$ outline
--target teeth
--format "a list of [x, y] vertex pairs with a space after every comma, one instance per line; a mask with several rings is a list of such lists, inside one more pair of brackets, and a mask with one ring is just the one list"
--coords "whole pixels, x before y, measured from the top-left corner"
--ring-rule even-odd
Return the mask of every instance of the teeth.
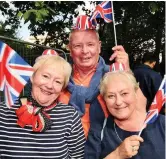
[[83, 58], [82, 61], [87, 61], [91, 58]]
[[46, 91], [42, 90], [43, 93], [49, 95], [51, 95], [51, 93]]

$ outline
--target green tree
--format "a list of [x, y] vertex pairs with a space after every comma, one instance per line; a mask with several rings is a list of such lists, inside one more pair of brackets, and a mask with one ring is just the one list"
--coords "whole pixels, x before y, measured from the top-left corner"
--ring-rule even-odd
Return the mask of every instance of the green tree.
[[[114, 1], [114, 11], [116, 27], [117, 41], [119, 45], [123, 45], [130, 58], [131, 67], [139, 58], [140, 60], [146, 50], [153, 52], [155, 52], [157, 59], [160, 52], [164, 58], [165, 52], [165, 2], [163, 1], [123, 1]], [[0, 8], [5, 14], [12, 16], [17, 19], [16, 21], [17, 23], [19, 17], [24, 18], [26, 22], [30, 22], [29, 28], [32, 36], [42, 35], [46, 32], [48, 33], [44, 44], [45, 46], [48, 42], [50, 46], [58, 48], [63, 48], [63, 44], [68, 44], [68, 29], [71, 29], [73, 22], [73, 16], [77, 17], [78, 13], [74, 10], [80, 5], [84, 5], [84, 2], [80, 1], [20, 1], [11, 2], [15, 7], [16, 9], [10, 12], [4, 7]], [[105, 59], [108, 64], [109, 62], [109, 58], [112, 53], [111, 49], [114, 45], [114, 38], [113, 23], [106, 24], [102, 23], [103, 19], [100, 19], [100, 27], [99, 32], [102, 43], [102, 55]], [[86, 13], [88, 14], [91, 12], [86, 9]], [[94, 3], [99, 3], [97, 2], [91, 2]], [[13, 24], [16, 22], [14, 21]], [[162, 59], [165, 60], [165, 58]]]
[[[147, 50], [155, 53], [157, 58], [159, 58], [159, 53], [165, 54], [164, 48], [165, 44], [164, 38], [165, 36], [165, 2], [157, 1], [159, 2], [150, 2], [140, 1], [126, 2], [128, 1], [121, 2], [118, 1], [114, 2], [114, 11], [116, 27], [116, 31], [118, 44], [119, 44], [123, 45], [126, 50], [129, 54], [130, 60], [130, 64], [133, 65], [134, 61], [141, 58], [145, 51]], [[108, 59], [111, 53], [111, 49], [114, 44], [114, 39], [113, 24], [111, 23], [109, 24], [102, 24], [101, 26], [100, 33], [103, 43], [103, 47], [105, 59]], [[109, 56], [108, 54], [109, 51]]]
[[29, 20], [30, 24], [28, 28], [29, 28], [31, 32], [31, 35], [35, 36], [40, 35], [44, 35], [44, 33], [48, 33], [45, 42], [42, 44], [46, 45], [48, 43], [50, 47], [63, 48], [64, 50], [63, 45], [68, 43], [69, 30], [72, 26], [73, 22], [73, 16], [77, 17], [78, 13], [74, 10], [79, 6], [77, 5], [84, 5], [84, 2], [78, 1], [74, 2], [68, 1], [38, 1], [34, 2], [34, 1], [27, 2], [21, 1], [23, 2], [17, 1], [16, 2], [12, 2], [17, 9], [17, 15], [20, 17], [24, 18], [26, 24]]
[[5, 36], [13, 38], [17, 38], [17, 31], [20, 26], [20, 22], [19, 18], [17, 18], [15, 10], [11, 9], [9, 3], [5, 1], [1, 1], [0, 4], [1, 17], [0, 20], [0, 34], [1, 36]]

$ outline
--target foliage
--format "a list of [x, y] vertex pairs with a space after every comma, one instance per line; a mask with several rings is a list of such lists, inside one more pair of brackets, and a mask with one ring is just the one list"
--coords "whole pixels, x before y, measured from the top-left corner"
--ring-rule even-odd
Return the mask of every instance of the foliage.
[[49, 46], [59, 48], [63, 48], [68, 42], [69, 31], [67, 31], [71, 28], [73, 21], [73, 16], [77, 16], [79, 12], [75, 12], [75, 9], [80, 5], [84, 4], [84, 2], [78, 1], [79, 2], [59, 1], [38, 1], [34, 2], [34, 1], [25, 2], [15, 1], [16, 2], [12, 2], [15, 6], [17, 9], [17, 16], [25, 19], [25, 23], [29, 21], [30, 23], [29, 27], [28, 27], [31, 31], [31, 35], [35, 36], [39, 35], [43, 35], [47, 33], [46, 39], [43, 45], [45, 45], [49, 44]]
[[4, 18], [0, 18], [0, 35], [4, 36], [13, 37], [11, 38], [16, 38], [17, 30], [18, 29], [20, 25], [18, 24], [20, 24], [19, 19], [15, 16], [16, 14], [14, 10], [10, 8], [9, 3], [5, 1], [0, 1], [0, 9], [1, 13]]
[[[115, 18], [117, 39], [118, 45], [123, 45], [130, 58], [130, 62], [131, 66], [142, 58], [142, 55], [147, 51], [154, 52], [158, 60], [159, 53], [163, 53], [162, 54], [164, 58], [165, 52], [165, 2], [163, 1], [114, 1], [114, 12]], [[18, 25], [18, 17], [24, 19], [25, 23], [30, 22], [29, 28], [32, 36], [43, 35], [47, 32], [48, 33], [45, 42], [42, 44], [47, 45], [48, 43], [51, 47], [62, 48], [66, 51], [66, 49], [62, 47], [68, 43], [69, 30], [72, 26], [73, 22], [73, 17], [76, 17], [79, 13], [74, 10], [80, 5], [84, 5], [84, 2], [80, 1], [14, 1], [10, 2], [15, 6], [16, 10], [9, 10], [6, 2], [0, 2], [0, 9], [5, 15], [9, 15], [10, 19], [15, 19], [15, 21], [8, 23], [16, 26]], [[99, 32], [102, 43], [102, 55], [105, 59], [107, 63], [109, 58], [112, 53], [111, 49], [114, 45], [114, 38], [113, 23], [105, 24], [100, 19], [100, 27]], [[86, 9], [86, 13], [88, 14], [91, 12]], [[94, 0], [92, 3], [96, 3]]]
[[[132, 61], [140, 60], [145, 52], [148, 51], [155, 53], [157, 60], [159, 57], [159, 53], [165, 54], [165, 40], [165, 2], [158, 1], [158, 2], [135, 1], [131, 2], [132, 1], [128, 2], [127, 1], [123, 2], [116, 1], [115, 3], [114, 1], [114, 8], [116, 27], [116, 31], [118, 44], [123, 45], [130, 57], [130, 63], [133, 64], [135, 63]], [[113, 24], [111, 23], [109, 24], [104, 24], [101, 28], [101, 32], [104, 50], [104, 52], [110, 52], [112, 46], [114, 46], [114, 39]], [[107, 53], [108, 54], [104, 54], [105, 58], [107, 59], [111, 55]]]

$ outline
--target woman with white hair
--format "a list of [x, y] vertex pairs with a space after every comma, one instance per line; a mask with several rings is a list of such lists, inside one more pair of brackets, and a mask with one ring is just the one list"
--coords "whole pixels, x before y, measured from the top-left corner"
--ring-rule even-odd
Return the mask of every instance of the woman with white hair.
[[146, 117], [146, 113], [142, 111], [143, 112], [136, 110], [137, 105], [137, 101], [140, 100], [138, 94], [138, 90], [139, 86], [135, 78], [131, 72], [121, 71], [117, 71], [113, 72], [110, 72], [105, 75], [102, 80], [100, 86], [100, 91], [106, 103], [108, 110], [110, 114], [107, 120], [106, 124], [104, 128], [102, 141], [101, 146], [101, 158], [108, 159], [124, 159], [128, 158], [139, 159], [165, 159], [165, 118], [163, 115], [159, 115], [156, 121], [151, 124], [148, 124], [141, 134], [141, 137], [138, 135], [144, 123]]
[[81, 121], [77, 112], [73, 107], [68, 105], [64, 104], [58, 102], [58, 98], [63, 89], [67, 86], [71, 72], [71, 68], [70, 64], [61, 57], [57, 55], [44, 55], [37, 59], [33, 67], [34, 68], [34, 72], [31, 78], [31, 82], [28, 84], [29, 90], [29, 94], [25, 97], [20, 99], [20, 104], [13, 106], [10, 110], [4, 105], [0, 105], [0, 158], [19, 158], [23, 159], [26, 158], [32, 159], [36, 158], [47, 159], [51, 158], [66, 159], [72, 158], [77, 159], [83, 158], [84, 154], [84, 147], [85, 139]]

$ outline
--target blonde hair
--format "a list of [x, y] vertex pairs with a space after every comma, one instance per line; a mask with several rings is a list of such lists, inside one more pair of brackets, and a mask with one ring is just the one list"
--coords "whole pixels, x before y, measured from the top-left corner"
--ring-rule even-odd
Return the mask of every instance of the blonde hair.
[[[137, 83], [137, 82], [132, 72], [133, 71], [116, 71], [114, 72], [109, 72], [105, 74], [103, 78], [100, 82], [100, 86], [99, 87], [101, 95], [104, 97], [106, 93], [106, 88], [108, 84], [112, 77], [112, 76], [116, 76], [114, 75], [118, 76], [121, 75], [125, 77], [129, 82], [130, 80], [131, 86], [132, 84], [135, 91], [139, 88], [139, 83]], [[116, 82], [115, 80], [115, 84], [116, 86]], [[123, 77], [118, 77], [121, 78]]]
[[63, 72], [65, 78], [64, 83], [63, 90], [66, 87], [69, 81], [69, 79], [71, 75], [72, 70], [71, 66], [66, 60], [61, 57], [57, 55], [43, 55], [39, 57], [36, 60], [34, 65], [33, 66], [34, 71], [33, 76], [37, 71], [37, 70], [44, 66], [50, 65], [54, 65], [55, 66]]

